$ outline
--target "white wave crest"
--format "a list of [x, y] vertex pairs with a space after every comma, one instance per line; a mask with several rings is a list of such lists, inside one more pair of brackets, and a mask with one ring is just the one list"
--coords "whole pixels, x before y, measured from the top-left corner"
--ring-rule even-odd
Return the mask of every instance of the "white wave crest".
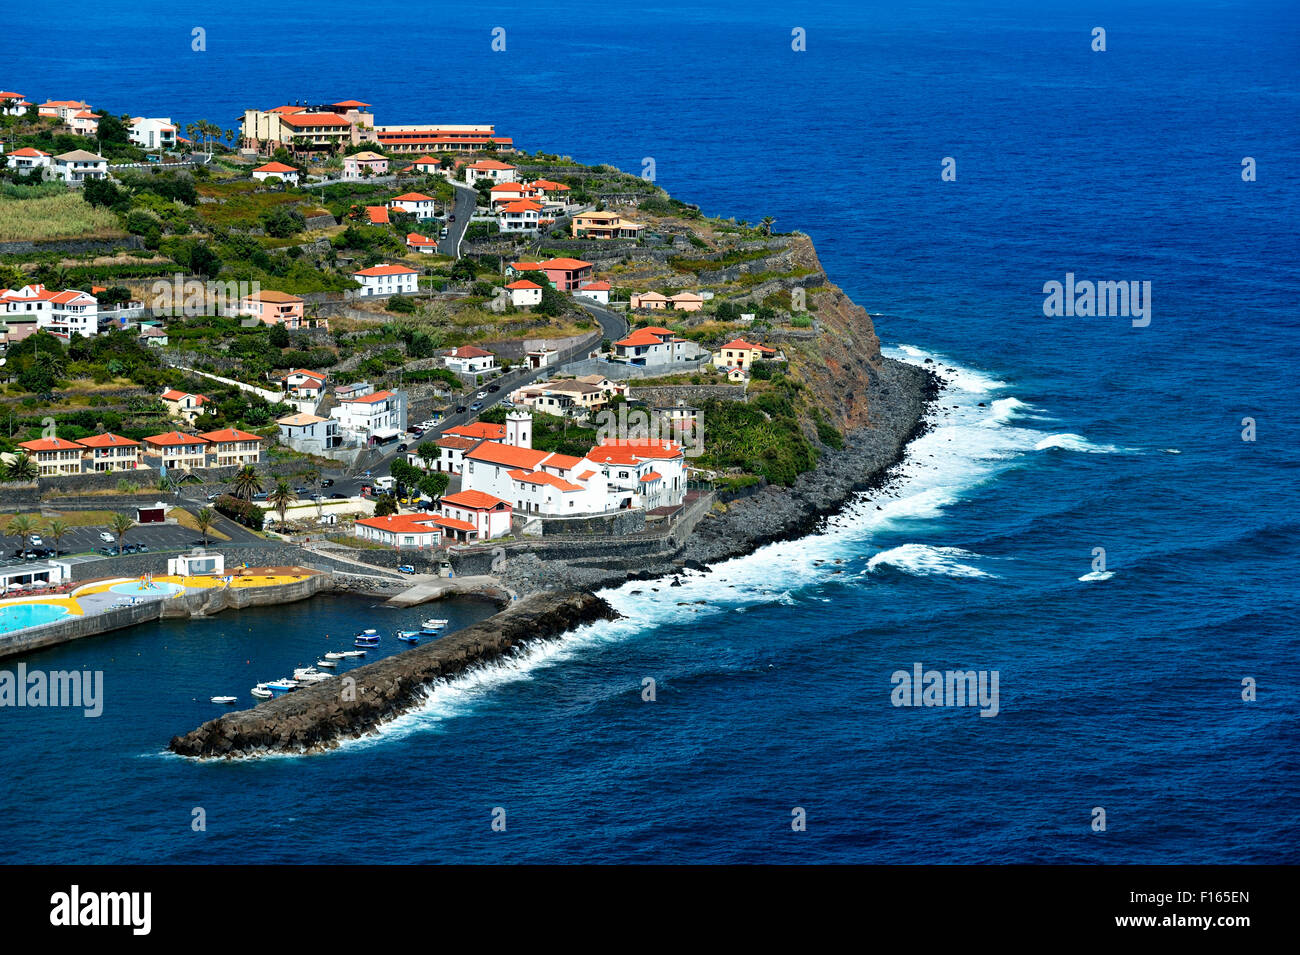
[[909, 543], [876, 554], [868, 562], [868, 572], [874, 572], [887, 567], [915, 576], [944, 576], [958, 578], [993, 578], [997, 576], [961, 561], [972, 559], [979, 559], [980, 555], [958, 548]]
[[1033, 449], [1039, 451], [1056, 449], [1092, 453], [1132, 453], [1134, 449], [1128, 449], [1113, 445], [1096, 445], [1080, 435], [1071, 433], [1061, 433], [1047, 436], [1036, 443]]
[[1114, 571], [1094, 571], [1078, 578], [1078, 580], [1084, 582], [1101, 581], [1111, 579], [1114, 575]]

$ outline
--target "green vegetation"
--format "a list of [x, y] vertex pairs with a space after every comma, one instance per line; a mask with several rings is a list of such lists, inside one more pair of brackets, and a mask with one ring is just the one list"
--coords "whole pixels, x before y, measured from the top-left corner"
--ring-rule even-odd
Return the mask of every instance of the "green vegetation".
[[61, 194], [49, 195], [0, 203], [0, 241], [42, 241], [72, 238], [111, 238], [126, 235], [115, 214], [105, 209], [92, 206], [78, 193], [64, 190]]

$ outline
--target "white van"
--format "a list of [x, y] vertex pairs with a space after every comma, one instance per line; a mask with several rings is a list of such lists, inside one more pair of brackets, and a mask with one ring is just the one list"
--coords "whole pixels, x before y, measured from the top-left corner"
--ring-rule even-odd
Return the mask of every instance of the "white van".
[[392, 491], [396, 485], [396, 479], [391, 476], [383, 476], [376, 479], [373, 483], [375, 488], [382, 491]]

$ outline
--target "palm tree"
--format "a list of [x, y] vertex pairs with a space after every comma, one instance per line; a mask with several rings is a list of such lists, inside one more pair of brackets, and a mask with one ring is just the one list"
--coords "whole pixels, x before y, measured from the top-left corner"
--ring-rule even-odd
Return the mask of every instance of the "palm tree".
[[313, 468], [303, 473], [302, 477], [313, 489], [313, 498], [316, 504], [318, 520], [322, 513], [322, 503], [320, 500], [320, 483], [322, 476], [320, 470]]
[[215, 522], [215, 511], [210, 507], [205, 507], [197, 511], [194, 515], [196, 526], [202, 536], [204, 546], [207, 547], [209, 534]]
[[284, 525], [286, 512], [290, 503], [297, 499], [296, 494], [286, 478], [279, 477], [275, 486], [268, 495], [267, 501], [276, 511], [279, 516], [280, 524]]
[[776, 220], [774, 217], [769, 215], [762, 218], [760, 222], [760, 225], [766, 235], [770, 236], [771, 232], [772, 226]]
[[35, 479], [38, 475], [38, 468], [29, 456], [24, 452], [17, 455], [7, 468], [7, 476], [10, 481], [28, 482]]
[[109, 524], [110, 529], [117, 539], [117, 549], [119, 556], [122, 552], [123, 540], [126, 535], [135, 525], [134, 520], [126, 514], [120, 513], [114, 513]]
[[64, 521], [56, 518], [49, 521], [46, 528], [46, 532], [53, 542], [54, 546], [55, 556], [58, 556], [61, 539], [69, 532], [70, 528], [68, 524]]
[[252, 465], [244, 465], [232, 480], [232, 495], [246, 501], [251, 500], [254, 495], [261, 492], [262, 486], [260, 477]]
[[8, 521], [5, 530], [6, 536], [18, 537], [21, 552], [21, 556], [25, 557], [29, 536], [32, 532], [33, 526], [31, 519], [25, 515], [16, 515]]

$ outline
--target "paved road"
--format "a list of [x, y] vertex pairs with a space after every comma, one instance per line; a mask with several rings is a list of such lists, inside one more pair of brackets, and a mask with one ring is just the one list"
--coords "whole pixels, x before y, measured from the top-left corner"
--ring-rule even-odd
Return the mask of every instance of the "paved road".
[[453, 183], [456, 193], [454, 208], [455, 221], [449, 221], [447, 225], [448, 236], [439, 242], [438, 253], [458, 259], [461, 240], [473, 214], [477, 203], [477, 191], [471, 187]]
[[626, 337], [630, 326], [625, 316], [583, 297], [579, 297], [574, 300], [596, 318], [602, 328], [604, 336], [613, 341]]

